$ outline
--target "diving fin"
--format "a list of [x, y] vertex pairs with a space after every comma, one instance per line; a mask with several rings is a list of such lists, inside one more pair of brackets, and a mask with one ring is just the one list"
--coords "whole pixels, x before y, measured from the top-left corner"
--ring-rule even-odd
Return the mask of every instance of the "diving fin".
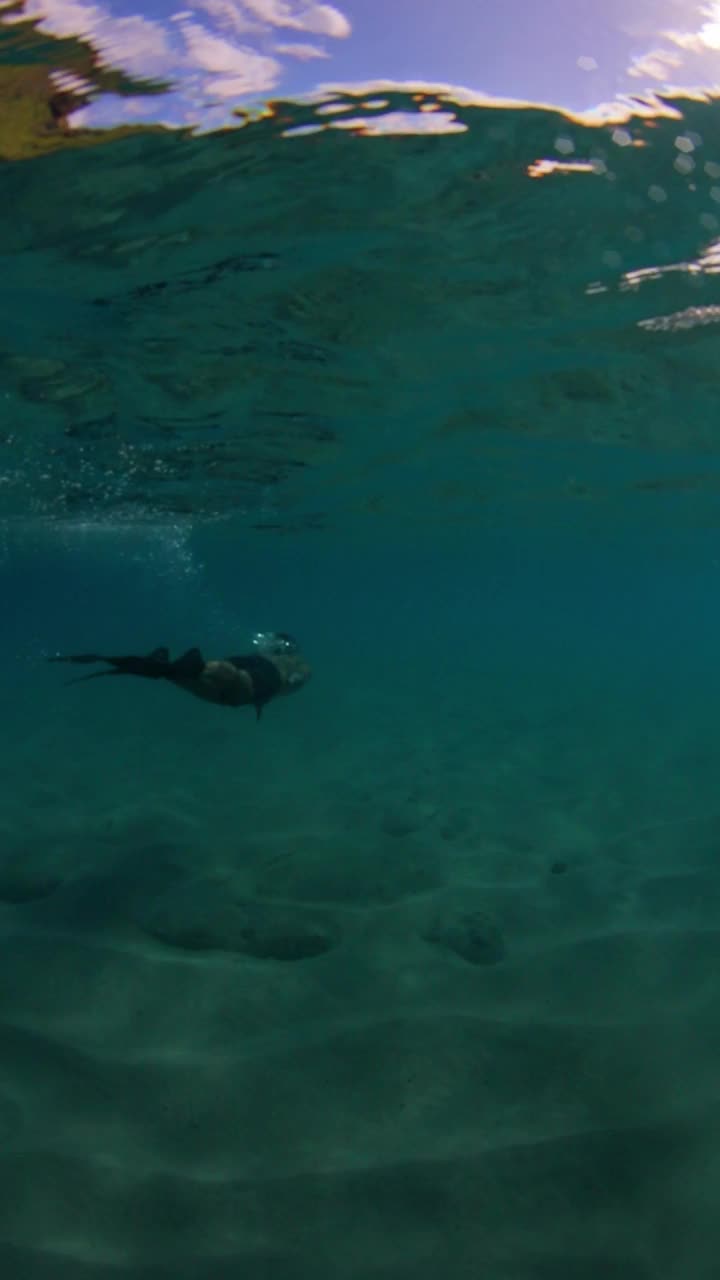
[[105, 663], [113, 669], [109, 671], [97, 672], [79, 679], [84, 680], [107, 675], [133, 675], [151, 678], [166, 678], [172, 674], [168, 648], [160, 647], [145, 657], [129, 656], [111, 656], [98, 654], [60, 655], [51, 656], [48, 660], [54, 662], [67, 662], [77, 664]]
[[89, 664], [107, 660], [100, 655], [94, 654], [82, 654], [80, 655], [52, 655], [47, 658], [47, 662], [68, 662], [82, 664]]

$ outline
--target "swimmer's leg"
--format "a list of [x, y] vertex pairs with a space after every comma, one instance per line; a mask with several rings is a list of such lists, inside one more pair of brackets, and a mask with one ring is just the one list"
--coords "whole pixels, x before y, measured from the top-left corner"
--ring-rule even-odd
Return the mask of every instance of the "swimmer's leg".
[[202, 656], [198, 650], [191, 650], [175, 662], [171, 662], [168, 648], [158, 648], [145, 657], [133, 656], [110, 656], [95, 654], [61, 655], [52, 656], [48, 660], [52, 662], [65, 662], [77, 664], [88, 664], [100, 662], [108, 664], [112, 669], [93, 673], [79, 677], [68, 683], [74, 683], [104, 676], [131, 675], [157, 679], [163, 678], [172, 679], [174, 675], [188, 675], [202, 670], [204, 663]]
[[86, 676], [82, 676], [67, 682], [71, 684], [105, 676], [132, 675], [156, 679], [193, 679], [199, 677], [205, 666], [205, 661], [200, 651], [196, 648], [189, 650], [179, 658], [172, 662], [167, 648], [162, 647], [156, 649], [145, 657], [131, 656], [109, 656], [96, 654], [60, 655], [51, 656], [47, 661], [80, 664], [88, 664], [103, 662], [109, 665], [112, 669], [92, 673]]

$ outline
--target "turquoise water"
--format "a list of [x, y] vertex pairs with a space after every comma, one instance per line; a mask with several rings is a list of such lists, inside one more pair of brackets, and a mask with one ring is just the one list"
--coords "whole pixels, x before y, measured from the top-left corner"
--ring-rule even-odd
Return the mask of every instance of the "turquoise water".
[[[2, 173], [2, 514], [3, 808], [0, 817], [0, 1259], [11, 1280], [270, 1278], [280, 1280], [455, 1280], [709, 1280], [717, 1270], [718, 1097], [719, 595], [715, 215], [720, 153], [717, 106], [691, 102], [678, 117], [590, 129], [546, 111], [458, 109], [468, 132], [444, 137], [281, 136], [314, 112], [288, 107], [238, 133], [202, 138], [142, 134], [8, 163]], [[263, 714], [206, 705], [163, 682], [123, 679], [73, 686], [44, 658], [60, 651], [241, 653], [258, 627], [292, 631], [314, 667], [310, 684]], [[591, 167], [532, 179], [527, 168], [554, 155]]]

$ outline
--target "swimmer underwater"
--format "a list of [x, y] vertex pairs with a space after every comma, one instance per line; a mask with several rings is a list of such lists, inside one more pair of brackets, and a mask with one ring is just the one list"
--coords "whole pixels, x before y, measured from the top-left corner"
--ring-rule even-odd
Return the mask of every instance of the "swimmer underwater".
[[106, 676], [132, 675], [154, 679], [164, 679], [197, 697], [219, 705], [235, 707], [253, 705], [258, 720], [265, 705], [276, 697], [290, 694], [301, 688], [310, 679], [311, 667], [300, 654], [295, 640], [285, 632], [256, 633], [253, 639], [254, 653], [227, 658], [206, 661], [198, 648], [192, 648], [173, 661], [167, 648], [157, 648], [145, 657], [127, 656], [112, 657], [97, 654], [57, 655], [49, 657], [48, 661], [81, 664], [106, 663], [111, 669], [71, 679], [70, 684]]

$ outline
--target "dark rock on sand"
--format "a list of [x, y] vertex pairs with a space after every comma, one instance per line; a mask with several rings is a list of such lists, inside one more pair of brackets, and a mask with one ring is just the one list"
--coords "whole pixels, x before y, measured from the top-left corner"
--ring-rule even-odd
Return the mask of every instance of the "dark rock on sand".
[[413, 807], [389, 810], [383, 815], [380, 826], [383, 833], [395, 838], [401, 838], [412, 834], [420, 830], [424, 822], [423, 816]]
[[55, 891], [62, 882], [60, 877], [45, 871], [13, 863], [0, 866], [0, 903], [18, 905], [47, 897]]
[[503, 938], [494, 922], [481, 910], [465, 909], [459, 904], [450, 904], [439, 908], [429, 919], [427, 924], [421, 931], [421, 936], [429, 943], [453, 952], [462, 959], [473, 965], [495, 965], [503, 959], [505, 951]]
[[139, 922], [146, 932], [171, 945], [190, 950], [224, 950], [260, 959], [295, 961], [319, 956], [336, 945], [339, 939], [335, 924], [325, 914], [248, 898], [233, 897], [232, 887], [222, 880], [198, 879], [177, 885], [142, 912]]

